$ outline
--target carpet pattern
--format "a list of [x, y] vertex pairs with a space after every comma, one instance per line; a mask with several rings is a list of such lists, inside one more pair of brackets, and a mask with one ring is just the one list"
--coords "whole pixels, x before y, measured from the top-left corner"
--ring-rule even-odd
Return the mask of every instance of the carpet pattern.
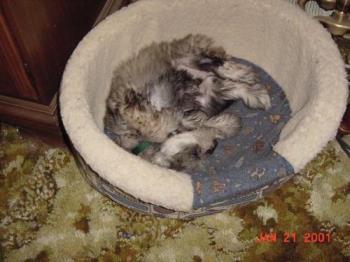
[[[259, 201], [215, 215], [184, 221], [157, 218], [139, 214], [119, 206], [90, 188], [80, 174], [71, 154], [66, 149], [52, 148], [33, 140], [23, 139], [18, 129], [2, 124], [0, 128], [0, 235], [1, 247], [0, 260], [9, 261], [350, 261], [350, 161], [334, 140], [300, 174], [277, 190]], [[261, 235], [266, 237], [264, 241], [257, 241]], [[312, 242], [311, 233], [317, 233], [315, 238]], [[331, 239], [323, 238], [328, 232]]]

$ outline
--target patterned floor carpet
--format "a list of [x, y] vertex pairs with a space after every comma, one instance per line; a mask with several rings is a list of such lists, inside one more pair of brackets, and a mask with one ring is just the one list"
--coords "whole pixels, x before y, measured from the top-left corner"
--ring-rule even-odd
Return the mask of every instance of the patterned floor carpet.
[[336, 142], [331, 142], [317, 158], [292, 181], [260, 201], [215, 215], [187, 221], [163, 219], [142, 215], [116, 205], [89, 187], [81, 177], [72, 157], [68, 151], [56, 148], [51, 148], [43, 144], [22, 138], [18, 130], [1, 124], [0, 141], [0, 220], [1, 260], [10, 261], [350, 261], [350, 161], [342, 151]]

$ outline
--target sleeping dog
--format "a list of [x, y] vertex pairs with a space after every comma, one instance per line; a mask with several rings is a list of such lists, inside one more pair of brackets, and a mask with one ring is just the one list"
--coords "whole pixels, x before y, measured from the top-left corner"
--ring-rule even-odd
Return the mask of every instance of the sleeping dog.
[[268, 109], [270, 105], [270, 98], [264, 86], [260, 84], [258, 78], [251, 67], [233, 61], [223, 48], [214, 45], [213, 40], [206, 36], [197, 34], [188, 36], [168, 42], [154, 43], [142, 49], [134, 56], [121, 64], [115, 69], [107, 102], [107, 108], [104, 120], [106, 134], [111, 134], [115, 142], [126, 150], [131, 151], [143, 141], [147, 141], [152, 145], [141, 156], [160, 166], [180, 170], [185, 168], [196, 159], [200, 159], [208, 155], [214, 150], [218, 140], [234, 136], [240, 128], [239, 116], [224, 111], [235, 100], [242, 99], [247, 106], [254, 109]]

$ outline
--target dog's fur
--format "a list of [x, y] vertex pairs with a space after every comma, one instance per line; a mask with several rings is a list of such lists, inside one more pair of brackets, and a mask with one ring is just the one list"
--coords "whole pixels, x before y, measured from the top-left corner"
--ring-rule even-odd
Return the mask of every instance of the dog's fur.
[[153, 142], [153, 146], [141, 156], [163, 167], [181, 169], [186, 167], [185, 162], [191, 162], [195, 155], [198, 159], [211, 152], [215, 147], [218, 139], [223, 139], [235, 135], [239, 128], [240, 122], [238, 116], [223, 111], [231, 102], [237, 99], [242, 99], [248, 107], [266, 109], [270, 108], [270, 99], [266, 90], [259, 82], [251, 67], [235, 62], [225, 52], [222, 48], [214, 46], [212, 39], [203, 35], [189, 35], [183, 38], [169, 42], [154, 43], [140, 51], [137, 55], [126, 61], [116, 68], [112, 81], [110, 93], [107, 100], [107, 112], [104, 119], [106, 133], [116, 134], [114, 141], [124, 148], [130, 151], [142, 141]]

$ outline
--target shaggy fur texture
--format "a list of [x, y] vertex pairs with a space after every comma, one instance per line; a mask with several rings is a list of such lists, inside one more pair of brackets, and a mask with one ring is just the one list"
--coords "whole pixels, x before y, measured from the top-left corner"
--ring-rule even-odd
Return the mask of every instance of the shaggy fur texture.
[[111, 89], [107, 102], [107, 112], [105, 118], [105, 128], [106, 132], [113, 135], [115, 142], [130, 151], [142, 141], [149, 141], [154, 144], [145, 152], [141, 156], [161, 166], [181, 170], [197, 159], [201, 159], [211, 153], [215, 148], [218, 140], [235, 135], [239, 128], [239, 117], [223, 110], [236, 99], [242, 99], [249, 107], [266, 109], [270, 107], [270, 99], [264, 86], [260, 85], [257, 77], [250, 67], [233, 61], [232, 57], [228, 56], [223, 48], [214, 46], [212, 39], [203, 35], [189, 35], [183, 38], [169, 42], [155, 43], [141, 50], [137, 55], [126, 61], [116, 68], [112, 82]]

